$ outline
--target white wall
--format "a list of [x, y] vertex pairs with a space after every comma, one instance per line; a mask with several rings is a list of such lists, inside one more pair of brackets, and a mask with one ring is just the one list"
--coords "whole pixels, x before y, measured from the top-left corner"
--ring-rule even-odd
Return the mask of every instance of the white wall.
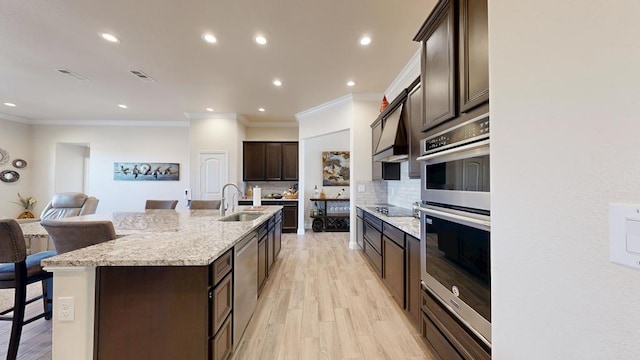
[[[30, 189], [33, 176], [32, 170], [34, 166], [30, 143], [31, 139], [30, 129], [29, 125], [7, 120], [0, 118], [0, 148], [9, 153], [10, 159], [6, 164], [0, 165], [0, 172], [6, 170], [13, 170], [19, 173], [20, 177], [18, 181], [10, 183], [0, 182], [0, 218], [14, 218], [23, 211], [22, 206], [11, 203], [19, 201], [17, 193], [19, 192], [23, 197], [33, 196]], [[21, 169], [13, 168], [12, 161], [16, 159], [22, 159], [28, 162], [28, 166]], [[35, 197], [39, 201], [38, 206], [42, 202], [46, 203], [44, 199]]]
[[[327, 198], [335, 198], [341, 189], [346, 189], [341, 198], [350, 198], [350, 193], [349, 186], [323, 186], [322, 152], [329, 151], [349, 151], [350, 145], [350, 130], [344, 130], [339, 132], [320, 136], [305, 140], [305, 150], [304, 157], [305, 169], [304, 173], [305, 185], [304, 191], [305, 199], [310, 199], [313, 195], [315, 186], [324, 191]], [[310, 202], [306, 200], [305, 205], [304, 218], [305, 229], [311, 229], [311, 222], [309, 216]]]
[[608, 204], [616, 201], [640, 204], [640, 152], [636, 149], [640, 127], [637, 114], [640, 101], [639, 69], [640, 49], [638, 45], [640, 2], [633, 0], [608, 1], [492, 0], [489, 5], [492, 154], [492, 276], [493, 358], [498, 360], [527, 359], [637, 359], [640, 352], [640, 271], [613, 264], [609, 261]]
[[85, 163], [88, 158], [89, 149], [88, 145], [83, 145], [59, 143], [56, 145], [55, 158], [55, 175], [54, 193], [67, 192], [85, 192]]
[[197, 175], [198, 169], [198, 154], [202, 151], [215, 151], [219, 150], [226, 151], [228, 155], [228, 178], [227, 182], [238, 184], [242, 190], [244, 187], [242, 180], [242, 141], [246, 136], [246, 127], [242, 123], [241, 119], [235, 114], [222, 114], [220, 115], [214, 115], [210, 118], [200, 119], [193, 119], [190, 121], [189, 136], [189, 145], [186, 151], [190, 151], [191, 163], [191, 179], [190, 187], [195, 190], [200, 177]]
[[250, 141], [298, 141], [298, 126], [279, 126], [275, 127], [257, 126], [246, 126], [246, 138], [243, 140]]
[[[41, 211], [54, 192], [56, 143], [89, 143], [91, 154], [89, 165], [89, 183], [90, 195], [95, 196], [99, 199], [98, 212], [128, 211], [139, 211], [144, 209], [144, 204], [147, 199], [182, 199], [182, 190], [188, 186], [189, 166], [188, 127], [145, 127], [123, 126], [50, 126], [38, 125], [32, 127], [33, 179], [39, 179], [33, 182], [32, 192], [39, 199], [37, 213]], [[172, 162], [180, 164], [180, 181], [113, 181], [113, 162]], [[181, 201], [179, 207], [184, 208], [184, 201]]]

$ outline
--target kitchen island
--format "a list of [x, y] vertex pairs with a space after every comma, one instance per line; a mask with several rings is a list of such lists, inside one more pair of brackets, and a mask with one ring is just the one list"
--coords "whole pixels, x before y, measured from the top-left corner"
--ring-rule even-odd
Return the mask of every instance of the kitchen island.
[[[281, 206], [263, 206], [254, 221], [221, 221], [218, 210], [149, 210], [138, 213], [99, 214], [69, 219], [70, 221], [101, 220], [113, 220], [119, 239], [52, 257], [43, 262], [46, 270], [54, 273], [54, 314], [52, 352], [54, 359], [161, 359], [192, 358], [197, 359], [226, 358], [231, 350], [233, 314], [233, 276], [243, 276], [232, 271], [234, 246], [248, 236], [256, 236], [281, 213]], [[43, 236], [37, 224], [23, 224], [25, 236]], [[61, 298], [72, 303], [72, 308], [68, 313], [59, 306]], [[251, 212], [250, 207], [239, 207], [238, 212]], [[216, 345], [224, 347], [220, 352]]]

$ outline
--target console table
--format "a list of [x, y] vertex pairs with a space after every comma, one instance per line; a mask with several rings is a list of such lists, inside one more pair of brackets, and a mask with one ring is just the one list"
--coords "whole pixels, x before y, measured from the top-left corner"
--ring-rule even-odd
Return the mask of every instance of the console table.
[[315, 232], [320, 232], [324, 231], [328, 232], [332, 231], [337, 232], [348, 232], [350, 229], [350, 199], [326, 199], [312, 198], [310, 200], [312, 204], [310, 217], [313, 218], [312, 229]]

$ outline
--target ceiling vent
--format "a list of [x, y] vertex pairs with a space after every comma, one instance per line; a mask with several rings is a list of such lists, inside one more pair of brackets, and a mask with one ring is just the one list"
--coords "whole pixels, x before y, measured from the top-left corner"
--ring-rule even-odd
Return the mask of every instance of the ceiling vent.
[[56, 71], [72, 78], [79, 81], [90, 81], [89, 79], [79, 74], [67, 69], [56, 69]]
[[130, 73], [144, 81], [149, 82], [156, 82], [156, 80], [155, 80], [143, 72], [139, 70], [130, 70]]

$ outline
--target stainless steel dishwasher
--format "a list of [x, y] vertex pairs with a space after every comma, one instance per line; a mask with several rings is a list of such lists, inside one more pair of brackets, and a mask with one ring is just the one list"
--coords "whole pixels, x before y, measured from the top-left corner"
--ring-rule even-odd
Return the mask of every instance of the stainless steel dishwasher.
[[234, 246], [234, 288], [233, 311], [233, 347], [236, 348], [253, 314], [257, 304], [258, 262], [258, 236], [256, 232], [247, 236]]

